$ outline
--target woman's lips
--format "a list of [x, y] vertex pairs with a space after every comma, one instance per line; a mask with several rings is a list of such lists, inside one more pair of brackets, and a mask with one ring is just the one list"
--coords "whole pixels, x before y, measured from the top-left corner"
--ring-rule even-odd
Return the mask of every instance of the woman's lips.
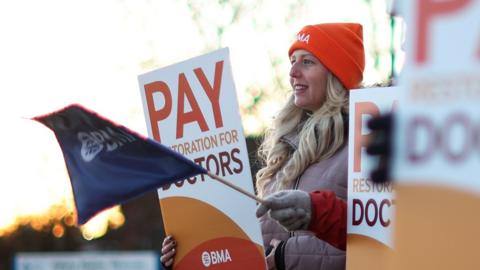
[[295, 94], [299, 94], [305, 92], [308, 87], [307, 85], [301, 84], [295, 84], [294, 87], [294, 92]]

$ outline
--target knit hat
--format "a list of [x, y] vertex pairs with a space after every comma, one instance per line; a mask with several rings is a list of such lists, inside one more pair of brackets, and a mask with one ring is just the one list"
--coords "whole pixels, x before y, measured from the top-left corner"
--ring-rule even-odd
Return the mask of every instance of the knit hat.
[[323, 65], [333, 73], [348, 90], [358, 87], [363, 79], [363, 73], [365, 65], [363, 39], [362, 25], [355, 23], [324, 23], [326, 24], [309, 25], [305, 26], [297, 35], [296, 40], [291, 46], [288, 52], [289, 58], [295, 50], [300, 49], [307, 50], [320, 60]]

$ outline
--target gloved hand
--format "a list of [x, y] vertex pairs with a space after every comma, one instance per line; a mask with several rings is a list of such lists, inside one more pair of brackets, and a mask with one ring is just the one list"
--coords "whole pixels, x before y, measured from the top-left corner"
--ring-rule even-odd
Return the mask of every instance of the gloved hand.
[[265, 198], [263, 203], [259, 205], [256, 212], [256, 216], [260, 217], [269, 212], [269, 216], [277, 222], [288, 231], [300, 230], [304, 230], [308, 228], [311, 218], [311, 200], [309, 194], [306, 192], [298, 190], [284, 190], [275, 193]]

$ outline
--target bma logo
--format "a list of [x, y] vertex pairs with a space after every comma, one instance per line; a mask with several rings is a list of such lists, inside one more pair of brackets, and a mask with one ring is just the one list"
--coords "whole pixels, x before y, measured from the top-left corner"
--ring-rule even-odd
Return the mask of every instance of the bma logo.
[[82, 159], [86, 162], [88, 162], [92, 160], [104, 149], [109, 152], [115, 150], [125, 144], [131, 142], [135, 141], [135, 138], [131, 135], [124, 132], [120, 130], [115, 131], [109, 127], [104, 130], [98, 130], [90, 132], [78, 132], [77, 137], [82, 144], [80, 152], [81, 152]]
[[297, 36], [297, 40], [301, 42], [303, 42], [307, 44], [309, 43], [310, 34], [300, 33]]
[[204, 251], [201, 256], [202, 262], [205, 267], [209, 267], [211, 265], [219, 264], [223, 263], [232, 262], [231, 256], [230, 255], [228, 249], [224, 249], [226, 250], [214, 251], [209, 251], [211, 252]]

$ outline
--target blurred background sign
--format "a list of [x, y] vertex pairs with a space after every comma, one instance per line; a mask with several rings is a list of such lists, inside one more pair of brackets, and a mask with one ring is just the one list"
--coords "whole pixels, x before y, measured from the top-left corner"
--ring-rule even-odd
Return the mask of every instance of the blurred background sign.
[[105, 252], [62, 252], [40, 253], [18, 253], [15, 257], [13, 270], [93, 270], [91, 269], [100, 270], [158, 270], [163, 269], [160, 263], [159, 257], [157, 253], [144, 251], [126, 252]]
[[447, 0], [443, 1], [423, 0], [402, 1], [399, 11], [407, 26], [406, 47], [406, 63], [398, 84], [404, 89], [396, 116], [393, 177], [396, 182], [397, 212], [394, 238], [396, 254], [394, 262], [395, 269], [480, 269], [480, 261], [476, 258], [480, 237], [480, 218], [478, 214], [480, 207], [480, 46], [480, 1], [470, 0]]

